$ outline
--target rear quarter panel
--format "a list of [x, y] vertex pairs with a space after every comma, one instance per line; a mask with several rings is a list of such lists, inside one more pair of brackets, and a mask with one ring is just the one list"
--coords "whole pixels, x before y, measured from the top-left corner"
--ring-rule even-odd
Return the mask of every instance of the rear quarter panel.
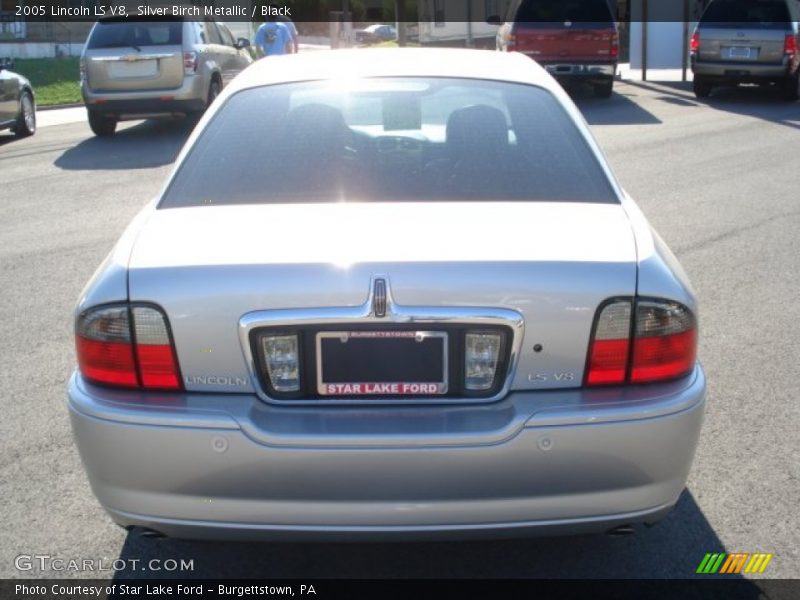
[[625, 194], [622, 204], [630, 220], [636, 242], [638, 270], [637, 281], [637, 294], [641, 296], [665, 298], [680, 302], [688, 307], [697, 315], [698, 305], [696, 297], [687, 275], [675, 256], [663, 240], [653, 228], [630, 196]]

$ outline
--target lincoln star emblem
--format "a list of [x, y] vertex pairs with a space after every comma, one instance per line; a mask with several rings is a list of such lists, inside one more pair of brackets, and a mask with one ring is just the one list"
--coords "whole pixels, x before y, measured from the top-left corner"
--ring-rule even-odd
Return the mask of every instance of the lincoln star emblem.
[[373, 312], [376, 317], [386, 317], [387, 294], [386, 281], [383, 279], [376, 279], [374, 283], [373, 306]]

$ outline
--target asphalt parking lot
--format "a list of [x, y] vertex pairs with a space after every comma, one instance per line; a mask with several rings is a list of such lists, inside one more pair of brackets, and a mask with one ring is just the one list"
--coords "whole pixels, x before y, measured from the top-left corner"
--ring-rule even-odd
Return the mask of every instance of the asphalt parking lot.
[[[0, 132], [0, 327], [3, 343], [0, 490], [3, 533], [0, 537], [0, 577], [63, 576], [65, 572], [15, 569], [17, 555], [43, 554], [68, 559], [189, 559], [195, 570], [179, 574], [190, 577], [691, 577], [705, 552], [771, 552], [775, 555], [763, 577], [800, 577], [800, 460], [800, 405], [797, 388], [800, 329], [800, 200], [798, 170], [800, 103], [790, 104], [752, 88], [722, 91], [699, 103], [683, 84], [620, 83], [611, 101], [596, 100], [579, 89], [574, 95], [621, 181], [688, 271], [701, 302], [701, 359], [707, 372], [709, 388], [705, 425], [686, 492], [671, 515], [659, 525], [627, 537], [594, 536], [485, 542], [369, 544], [265, 544], [202, 543], [144, 538], [114, 526], [93, 498], [72, 440], [64, 399], [66, 383], [74, 364], [71, 311], [84, 283], [112, 246], [131, 217], [157, 192], [192, 127], [181, 122], [143, 122], [124, 125], [113, 139], [94, 139], [85, 121], [46, 125], [32, 138], [18, 141]], [[126, 577], [163, 577], [174, 573], [145, 570], [129, 561], [117, 574]], [[60, 122], [50, 114], [41, 121]]]

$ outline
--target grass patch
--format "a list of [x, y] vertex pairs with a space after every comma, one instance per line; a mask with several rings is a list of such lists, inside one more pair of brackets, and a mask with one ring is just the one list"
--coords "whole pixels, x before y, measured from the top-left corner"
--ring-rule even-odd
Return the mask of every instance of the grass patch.
[[78, 103], [82, 102], [79, 80], [79, 59], [75, 57], [62, 58], [15, 59], [14, 71], [26, 77], [30, 80], [36, 96], [37, 106], [47, 106]]

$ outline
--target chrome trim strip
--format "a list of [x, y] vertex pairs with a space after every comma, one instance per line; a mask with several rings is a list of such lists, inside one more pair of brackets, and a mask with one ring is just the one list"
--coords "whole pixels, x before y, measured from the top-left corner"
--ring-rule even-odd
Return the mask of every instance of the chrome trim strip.
[[[564, 533], [574, 533], [576, 527], [585, 526], [587, 532], [594, 531], [593, 526], [606, 531], [611, 523], [637, 522], [650, 515], [659, 515], [664, 511], [670, 511], [675, 505], [675, 500], [654, 507], [630, 512], [536, 520], [463, 523], [392, 525], [304, 525], [182, 519], [133, 513], [104, 506], [106, 511], [114, 515], [120, 520], [162, 531], [168, 527], [175, 528], [171, 533], [177, 537], [194, 531], [207, 539], [210, 531], [230, 535], [219, 539], [240, 539], [252, 541], [251, 535], [259, 534], [278, 536], [286, 533], [293, 542], [300, 534], [321, 535], [345, 534], [350, 542], [353, 535], [368, 534], [400, 535], [405, 534], [478, 534], [483, 531], [494, 540], [504, 532], [519, 530], [518, 536], [531, 536], [542, 530], [538, 535], [551, 535], [562, 526]], [[241, 539], [235, 536], [251, 534]]]
[[[521, 313], [508, 309], [481, 307], [433, 307], [397, 305], [393, 300], [389, 280], [384, 274], [371, 277], [368, 299], [360, 306], [344, 307], [281, 309], [249, 312], [239, 319], [239, 338], [253, 388], [261, 399], [270, 403], [294, 406], [309, 405], [347, 405], [360, 404], [367, 405], [390, 404], [473, 404], [494, 402], [504, 397], [509, 391], [518, 360], [524, 332], [524, 321]], [[324, 325], [339, 325], [346, 330], [353, 324], [370, 324], [383, 327], [392, 324], [416, 324], [428, 326], [439, 324], [466, 324], [480, 326], [495, 325], [511, 327], [512, 337], [508, 364], [502, 388], [494, 396], [477, 398], [407, 397], [391, 397], [376, 399], [366, 399], [358, 397], [329, 399], [275, 399], [265, 393], [260, 382], [255, 358], [250, 343], [251, 330], [261, 327]], [[374, 312], [375, 283], [378, 278], [386, 281], [386, 317], [377, 317]]]
[[611, 77], [615, 76], [616, 72], [615, 66], [611, 64], [587, 64], [565, 63], [553, 63], [543, 65], [546, 70], [552, 75], [562, 75], [566, 76], [573, 75], [579, 76], [590, 75], [599, 75]]
[[171, 58], [177, 55], [174, 53], [159, 53], [157, 54], [142, 54], [120, 55], [110, 56], [90, 57], [89, 60], [93, 62], [135, 62], [147, 60], [151, 60]]

